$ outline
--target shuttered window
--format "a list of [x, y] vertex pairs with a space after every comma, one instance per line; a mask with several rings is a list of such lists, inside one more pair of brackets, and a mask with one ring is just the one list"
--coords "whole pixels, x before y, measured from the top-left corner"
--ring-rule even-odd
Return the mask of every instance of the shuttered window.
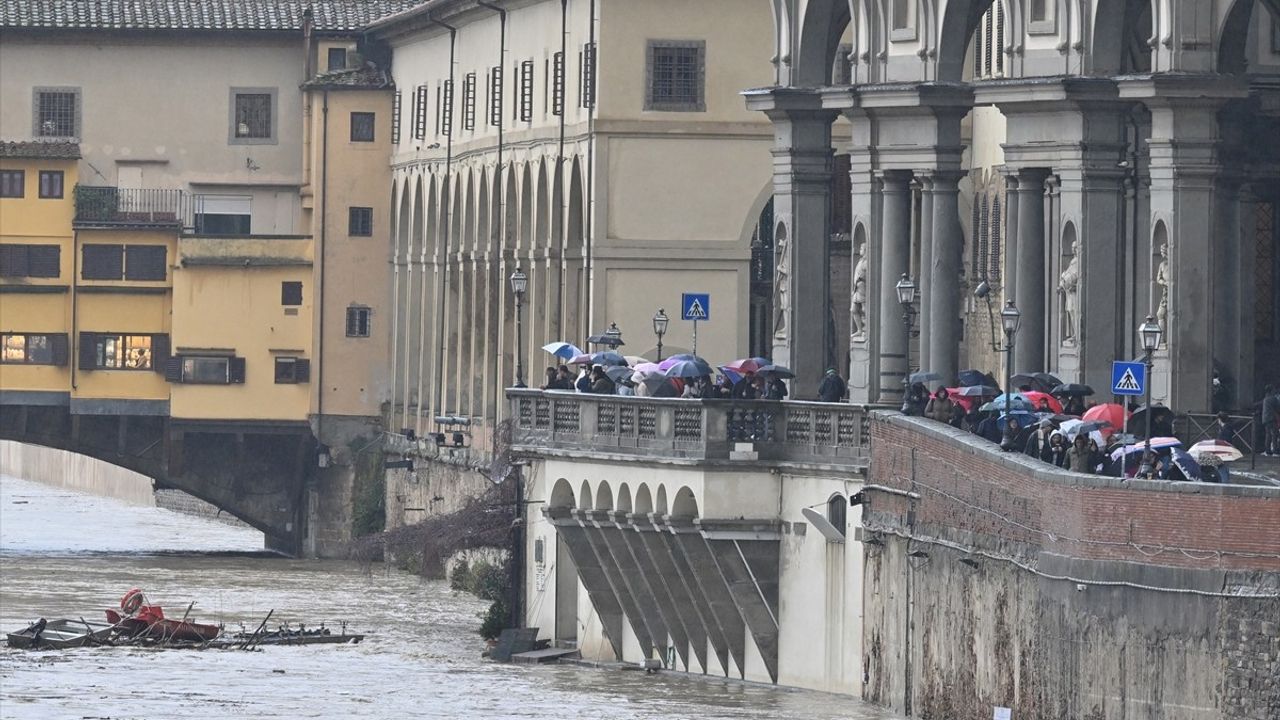
[[82, 257], [81, 278], [87, 280], [119, 280], [123, 279], [124, 245], [107, 245], [87, 244], [82, 247]]
[[393, 96], [393, 101], [391, 117], [391, 141], [393, 145], [399, 145], [401, 138], [401, 123], [402, 101], [402, 93], [398, 89]]
[[533, 114], [534, 70], [534, 64], [531, 59], [521, 62], [519, 79], [520, 87], [519, 120], [523, 122], [532, 122]]
[[62, 334], [0, 333], [0, 363], [63, 366], [68, 365], [68, 335]]
[[7, 244], [0, 246], [0, 276], [7, 277], [56, 278], [60, 276], [60, 247], [55, 245]]
[[162, 281], [166, 279], [166, 247], [158, 245], [128, 245], [125, 249], [125, 279], [133, 281]]
[[347, 337], [368, 337], [370, 334], [371, 314], [371, 309], [363, 306], [351, 306], [347, 308], [346, 325], [346, 333]]
[[310, 363], [308, 359], [292, 357], [276, 357], [274, 364], [275, 384], [298, 384], [310, 382]]
[[164, 281], [167, 276], [167, 247], [160, 245], [111, 245], [85, 244], [82, 250], [81, 278], [88, 280]]

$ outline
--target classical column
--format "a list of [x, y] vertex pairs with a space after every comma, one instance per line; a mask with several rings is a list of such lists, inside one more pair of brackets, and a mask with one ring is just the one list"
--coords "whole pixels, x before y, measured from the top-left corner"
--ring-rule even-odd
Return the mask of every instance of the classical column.
[[838, 111], [823, 109], [820, 96], [809, 89], [779, 88], [748, 95], [748, 108], [764, 111], [774, 124], [775, 140], [773, 155], [775, 242], [776, 247], [773, 334], [773, 362], [790, 367], [796, 373], [789, 396], [793, 399], [815, 399], [817, 386], [824, 374], [830, 329], [826, 320], [830, 286], [828, 262], [830, 236], [831, 180], [833, 161], [831, 126]]
[[959, 316], [960, 286], [964, 240], [958, 213], [958, 181], [962, 174], [955, 171], [934, 172], [931, 186], [932, 236], [931, 264], [929, 268], [928, 295], [930, 324], [924, 327], [930, 335], [930, 369], [940, 374], [946, 383], [955, 382], [959, 369], [960, 320]]
[[906, 353], [908, 345], [906, 330], [901, 320], [893, 323], [892, 318], [900, 318], [902, 309], [898, 300], [896, 286], [901, 276], [909, 271], [911, 194], [909, 186], [911, 171], [893, 170], [882, 173], [883, 214], [881, 240], [881, 263], [879, 279], [879, 331], [880, 402], [896, 403], [900, 401], [904, 393], [903, 379], [907, 369]]
[[921, 199], [920, 206], [920, 276], [917, 280], [917, 285], [920, 289], [920, 306], [919, 365], [921, 369], [931, 370], [935, 369], [931, 358], [932, 346], [932, 313], [931, 300], [933, 296], [933, 288], [931, 280], [933, 261], [933, 179], [931, 175], [922, 175], [916, 179], [920, 186]]
[[1014, 371], [1019, 372], [1037, 372], [1045, 369], [1046, 327], [1045, 250], [1044, 223], [1044, 181], [1048, 174], [1046, 170], [1036, 168], [1020, 170], [1016, 191], [1017, 221], [1016, 279], [1013, 279], [1015, 303], [1022, 314], [1022, 322], [1015, 341], [1014, 356]]

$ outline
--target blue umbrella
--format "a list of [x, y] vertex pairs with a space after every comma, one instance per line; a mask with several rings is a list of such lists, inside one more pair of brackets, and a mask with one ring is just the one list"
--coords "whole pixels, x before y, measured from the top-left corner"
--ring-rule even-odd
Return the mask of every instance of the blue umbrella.
[[985, 405], [981, 409], [998, 411], [1002, 412], [1009, 411], [1031, 411], [1035, 409], [1030, 400], [1020, 393], [1006, 393], [998, 396], [990, 402]]
[[733, 369], [725, 366], [720, 366], [719, 369], [721, 372], [731, 383], [736, 384], [743, 379], [744, 375]]
[[1200, 480], [1202, 476], [1202, 472], [1200, 464], [1187, 452], [1179, 448], [1172, 449], [1172, 462], [1183, 474], [1187, 480], [1194, 481]]
[[567, 361], [576, 356], [584, 354], [583, 351], [571, 343], [565, 342], [554, 342], [543, 346], [543, 350], [555, 356], [560, 357]]
[[668, 378], [691, 378], [705, 376], [709, 376], [713, 374], [713, 370], [705, 361], [697, 360], [680, 360], [673, 364], [666, 370], [665, 375]]
[[606, 366], [626, 366], [629, 364], [622, 355], [614, 351], [599, 351], [590, 356], [592, 364]]
[[1026, 411], [1018, 411], [1016, 410], [1007, 414], [1001, 414], [998, 419], [1002, 422], [1009, 418], [1013, 418], [1018, 424], [1020, 428], [1025, 428], [1031, 425], [1038, 420], [1037, 415]]

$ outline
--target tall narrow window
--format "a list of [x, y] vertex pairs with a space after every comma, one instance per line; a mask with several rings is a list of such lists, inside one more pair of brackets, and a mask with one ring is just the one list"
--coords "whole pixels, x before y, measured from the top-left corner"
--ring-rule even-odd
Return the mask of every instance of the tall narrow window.
[[565, 71], [564, 54], [561, 52], [556, 52], [553, 57], [552, 66], [552, 97], [551, 110], [552, 114], [558, 116], [563, 115], [564, 109], [564, 97]]
[[38, 137], [79, 138], [81, 113], [80, 104], [80, 88], [71, 88], [37, 87], [34, 91], [34, 123], [33, 134]]
[[438, 105], [436, 134], [450, 137], [452, 133], [453, 103], [453, 80], [445, 80], [437, 89]]
[[402, 91], [396, 90], [393, 96], [393, 104], [391, 116], [391, 144], [396, 145], [400, 144], [401, 133]]
[[914, 4], [915, 0], [892, 0], [891, 10], [892, 16], [892, 28], [896, 33], [894, 39], [902, 39], [901, 34], [896, 31], [910, 31], [914, 29]]
[[705, 111], [704, 85], [705, 69], [705, 43], [701, 41], [649, 41], [647, 57], [648, 80], [646, 87], [645, 110], [685, 112]]
[[472, 72], [466, 74], [464, 78], [463, 128], [469, 131], [473, 131], [475, 127], [477, 83], [476, 82], [476, 73]]
[[532, 60], [526, 60], [521, 63], [520, 70], [520, 96], [519, 119], [523, 122], [532, 122], [533, 117], [534, 91], [534, 64]]
[[988, 12], [994, 14], [993, 52], [995, 59], [994, 63], [995, 67], [995, 74], [998, 76], [1004, 76], [1004, 23], [1003, 4], [998, 0], [992, 4], [992, 8]]
[[424, 84], [417, 86], [415, 93], [413, 116], [413, 137], [416, 139], [425, 139], [426, 135], [427, 121], [426, 117], [427, 95], [428, 87]]
[[979, 255], [980, 277], [987, 279], [990, 256], [989, 249], [990, 227], [990, 201], [984, 192], [978, 201], [981, 202], [981, 214], [979, 238]]
[[580, 89], [581, 107], [586, 108], [593, 108], [595, 104], [596, 43], [588, 43], [583, 46], [580, 56], [580, 71], [579, 75], [581, 85]]
[[503, 68], [499, 65], [491, 68], [490, 73], [490, 116], [489, 121], [490, 125], [497, 126], [502, 125], [503, 100]]
[[346, 337], [369, 337], [370, 333], [371, 315], [371, 309], [364, 306], [349, 306], [347, 309], [346, 324]]
[[376, 117], [375, 113], [367, 112], [352, 112], [350, 115], [350, 140], [353, 142], [374, 142], [375, 138]]
[[989, 276], [992, 281], [999, 283], [1001, 276], [1001, 253], [1003, 218], [1002, 211], [1002, 203], [1000, 197], [997, 193], [992, 199], [992, 205], [990, 231], [990, 257]]
[[983, 42], [984, 46], [983, 65], [982, 76], [991, 76], [993, 69], [993, 15], [992, 10], [988, 10], [984, 16], [984, 25]]
[[25, 171], [21, 170], [0, 170], [0, 197], [7, 198], [22, 198], [25, 194]]

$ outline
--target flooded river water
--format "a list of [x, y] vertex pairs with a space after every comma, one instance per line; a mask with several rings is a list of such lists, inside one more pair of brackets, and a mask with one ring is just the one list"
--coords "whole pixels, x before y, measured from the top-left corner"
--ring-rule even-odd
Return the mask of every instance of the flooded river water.
[[335, 629], [346, 619], [351, 631], [371, 634], [359, 645], [266, 648], [252, 652], [100, 648], [60, 651], [0, 650], [0, 717], [17, 719], [322, 718], [488, 718], [677, 719], [756, 718], [774, 720], [887, 720], [891, 715], [851, 698], [667, 673], [657, 675], [573, 666], [511, 666], [482, 661], [477, 616], [486, 606], [470, 596], [450, 591], [447, 585], [377, 566], [372, 569], [344, 562], [292, 560], [262, 555], [260, 534], [205, 519], [134, 506], [3, 476], [0, 480], [0, 622], [7, 631], [23, 627], [40, 616], [103, 620], [102, 609], [114, 605], [127, 588], [138, 586], [177, 616], [194, 600], [193, 619], [254, 627], [273, 608], [272, 622], [324, 622]]

